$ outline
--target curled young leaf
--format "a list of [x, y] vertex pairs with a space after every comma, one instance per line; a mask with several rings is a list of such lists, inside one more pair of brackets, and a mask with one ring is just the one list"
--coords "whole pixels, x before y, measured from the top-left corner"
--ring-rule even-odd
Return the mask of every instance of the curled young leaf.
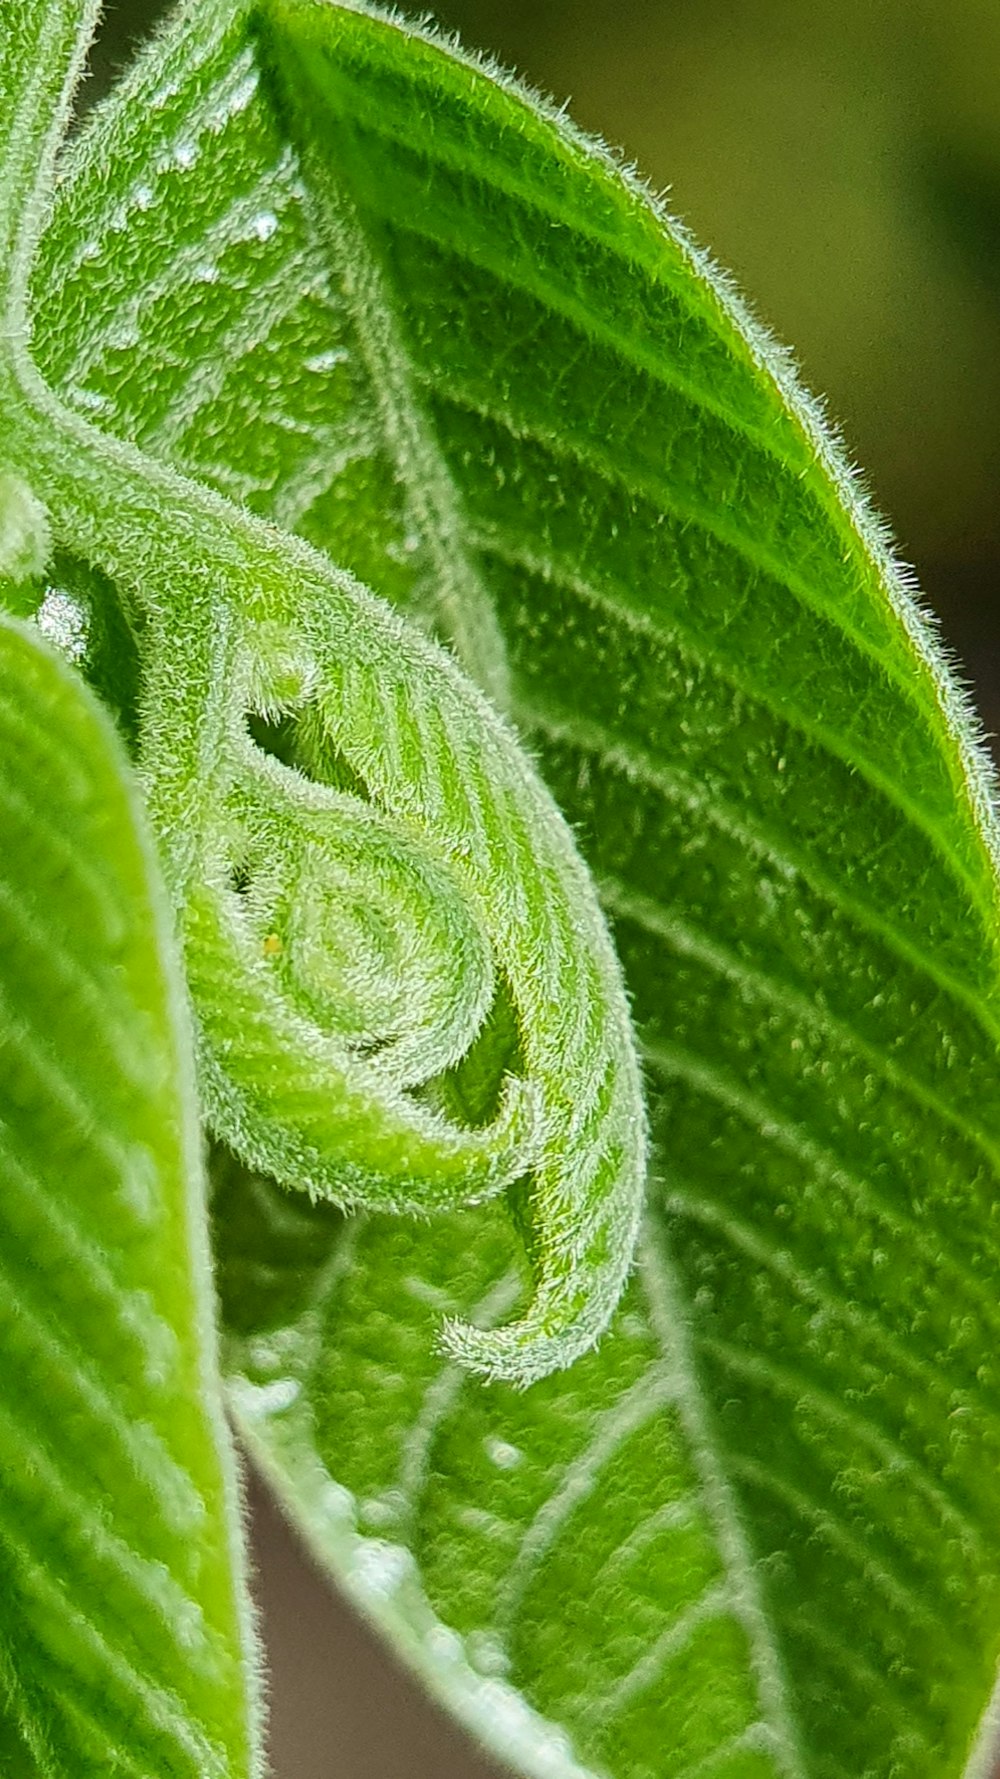
[[638, 1067], [620, 970], [591, 883], [566, 825], [514, 737], [454, 660], [328, 560], [72, 414], [42, 380], [28, 354], [27, 292], [57, 133], [40, 127], [31, 67], [41, 61], [54, 115], [63, 116], [87, 34], [71, 0], [54, 10], [49, 48], [40, 17], [19, 11], [9, 78], [12, 184], [0, 222], [8, 230], [0, 382], [6, 427], [0, 471], [33, 513], [49, 510], [53, 543], [70, 548], [122, 595], [138, 646], [138, 755], [184, 946], [208, 1119], [241, 1157], [289, 1184], [343, 1204], [417, 1213], [479, 1201], [509, 1187], [536, 1278], [524, 1320], [500, 1332], [450, 1326], [444, 1340], [471, 1368], [524, 1383], [570, 1361], [603, 1332], [631, 1264], [644, 1182], [646, 1134]]
[[595, 894], [565, 822], [510, 731], [449, 655], [330, 562], [67, 412], [13, 348], [7, 371], [7, 462], [49, 506], [54, 536], [120, 588], [140, 643], [138, 754], [184, 944], [209, 1121], [240, 1157], [284, 1182], [348, 1206], [420, 1213], [479, 1201], [509, 1187], [537, 1284], [524, 1320], [500, 1332], [449, 1326], [444, 1340], [471, 1368], [524, 1383], [574, 1359], [604, 1330], [631, 1264], [644, 1182], [646, 1134], [639, 1074], [621, 975]]
[[[618, 967], [597, 903], [568, 831], [510, 732], [448, 656], [351, 582], [314, 559], [287, 564], [277, 596], [258, 593], [253, 617], [240, 586], [220, 580], [199, 653], [211, 664], [204, 696], [172, 697], [173, 651], [165, 636], [146, 645], [151, 663], [162, 652], [167, 671], [151, 668], [142, 759], [175, 883], [200, 1042], [204, 1094], [214, 1128], [241, 1157], [284, 1182], [339, 1203], [420, 1214], [478, 1201], [512, 1187], [538, 1285], [525, 1321], [500, 1332], [450, 1326], [445, 1342], [475, 1369], [524, 1382], [569, 1360], [600, 1335], [630, 1265], [644, 1177], [645, 1135], [639, 1078]], [[477, 1107], [468, 1104], [461, 1071], [485, 1033]], [[202, 622], [182, 600], [170, 628]], [[195, 800], [183, 762], [202, 762]]]

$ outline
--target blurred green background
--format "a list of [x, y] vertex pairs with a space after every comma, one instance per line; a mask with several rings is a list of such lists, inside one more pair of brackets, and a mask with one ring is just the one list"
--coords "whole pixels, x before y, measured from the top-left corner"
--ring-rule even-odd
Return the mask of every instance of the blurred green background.
[[[988, 731], [1000, 726], [1000, 0], [686, 0], [440, 0], [433, 14], [470, 44], [490, 51], [569, 105], [575, 120], [626, 150], [696, 236], [734, 276], [760, 317], [793, 348], [807, 385], [820, 395], [934, 609], [975, 693]], [[299, 1564], [273, 1513], [260, 1509], [257, 1549], [273, 1666], [274, 1758], [279, 1779], [477, 1779], [488, 1771], [416, 1697]], [[160, 6], [129, 0], [111, 11], [95, 61], [96, 93]]]

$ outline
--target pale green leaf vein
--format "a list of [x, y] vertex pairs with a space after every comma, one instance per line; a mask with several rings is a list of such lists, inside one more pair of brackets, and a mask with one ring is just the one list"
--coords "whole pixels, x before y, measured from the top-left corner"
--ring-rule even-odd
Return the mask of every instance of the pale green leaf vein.
[[871, 1182], [855, 1175], [836, 1153], [811, 1137], [805, 1128], [775, 1113], [767, 1101], [752, 1093], [728, 1072], [680, 1044], [647, 1040], [642, 1049], [647, 1066], [666, 1080], [679, 1079], [736, 1115], [760, 1137], [779, 1146], [806, 1170], [847, 1192], [861, 1208], [881, 1224], [889, 1234], [904, 1232], [915, 1251], [925, 1259], [931, 1272], [942, 1272], [951, 1279], [963, 1299], [978, 1302], [991, 1323], [996, 1313], [996, 1298], [986, 1284], [965, 1268], [905, 1206], [880, 1194]]
[[915, 1492], [920, 1494], [943, 1524], [982, 1559], [988, 1556], [987, 1540], [965, 1506], [959, 1504], [936, 1476], [925, 1459], [907, 1450], [900, 1442], [872, 1420], [848, 1407], [810, 1374], [777, 1361], [770, 1353], [752, 1351], [712, 1335], [703, 1335], [701, 1345], [735, 1376], [746, 1378], [774, 1396], [808, 1406], [809, 1413], [852, 1438], [880, 1460], [888, 1474], [905, 1474]]
[[678, 955], [695, 959], [769, 1006], [839, 1044], [942, 1123], [948, 1125], [980, 1151], [992, 1171], [1000, 1173], [1000, 1145], [984, 1126], [966, 1116], [953, 1101], [944, 1099], [889, 1052], [874, 1045], [851, 1022], [835, 1014], [824, 1001], [812, 997], [772, 971], [753, 966], [728, 946], [723, 938], [705, 932], [652, 897], [630, 888], [624, 881], [606, 872], [597, 878], [602, 899], [610, 914], [625, 918], [667, 945]]
[[633, 1435], [676, 1399], [677, 1383], [665, 1361], [653, 1360], [627, 1392], [597, 1422], [591, 1439], [567, 1466], [559, 1482], [528, 1525], [504, 1577], [496, 1602], [495, 1619], [502, 1631], [510, 1631], [532, 1578], [576, 1510], [594, 1493], [602, 1471]]
[[515, 701], [514, 716], [526, 733], [536, 732], [543, 737], [568, 744], [670, 801], [680, 801], [710, 820], [720, 831], [740, 840], [788, 874], [801, 877], [837, 911], [865, 931], [875, 935], [943, 991], [969, 1010], [992, 1039], [1000, 1040], [1000, 1014], [894, 924], [864, 900], [845, 892], [811, 856], [789, 845], [780, 850], [750, 810], [737, 815], [683, 771], [650, 754], [645, 748], [616, 734], [612, 742], [602, 724], [565, 708], [549, 692], [544, 703], [534, 686], [529, 700]]

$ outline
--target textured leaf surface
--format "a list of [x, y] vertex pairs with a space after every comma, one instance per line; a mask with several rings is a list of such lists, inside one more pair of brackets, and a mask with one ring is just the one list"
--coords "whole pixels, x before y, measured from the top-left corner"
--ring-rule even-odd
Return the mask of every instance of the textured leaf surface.
[[567, 1377], [518, 1397], [465, 1382], [434, 1356], [433, 1331], [442, 1308], [505, 1317], [520, 1288], [507, 1238], [483, 1211], [416, 1232], [380, 1222], [350, 1226], [229, 1180], [219, 1217], [237, 1403], [248, 1434], [332, 1567], [481, 1733], [532, 1773], [580, 1765], [640, 1779], [841, 1779], [960, 1774], [989, 1694], [1000, 1640], [995, 1216], [1000, 1113], [994, 829], [956, 695], [842, 466], [782, 362], [645, 194], [565, 125], [503, 82], [401, 26], [351, 8], [280, 5], [244, 23], [167, 38], [136, 75], [137, 107], [111, 106], [74, 153], [39, 281], [38, 356], [69, 401], [319, 545], [446, 635], [527, 734], [604, 887], [644, 1037], [658, 1151], [643, 1264], [611, 1338]]
[[220, 1409], [200, 1152], [179, 989], [168, 961], [164, 904], [111, 727], [68, 670], [22, 628], [0, 623], [0, 1574], [0, 1767], [13, 1778], [106, 1773], [246, 1779], [253, 1763], [247, 1691], [249, 1635], [238, 1539], [232, 1457]]
[[[55, 32], [37, 11], [14, 20], [15, 73], [6, 82], [14, 167], [27, 189], [13, 233], [0, 385], [7, 414], [0, 502], [10, 518], [9, 575], [30, 605], [54, 542], [76, 549], [90, 590], [114, 585], [136, 652], [135, 753], [175, 917], [194, 1019], [199, 1083], [207, 1126], [244, 1161], [285, 1185], [343, 1206], [419, 1214], [506, 1193], [536, 1284], [519, 1324], [488, 1330], [448, 1323], [441, 1340], [482, 1376], [527, 1384], [588, 1350], [607, 1328], [633, 1263], [648, 1170], [647, 1124], [635, 1038], [622, 974], [591, 877], [564, 819], [513, 731], [447, 650], [319, 551], [67, 408], [30, 359], [30, 284], [59, 154], [32, 156], [41, 108], [36, 67], [39, 34], [50, 37], [41, 66], [73, 70], [81, 0], [63, 0]], [[25, 523], [36, 541], [25, 557]]]

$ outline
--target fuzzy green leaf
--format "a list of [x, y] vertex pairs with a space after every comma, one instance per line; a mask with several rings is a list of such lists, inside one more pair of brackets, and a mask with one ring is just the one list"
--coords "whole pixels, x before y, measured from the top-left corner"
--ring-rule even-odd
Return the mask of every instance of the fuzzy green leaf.
[[533, 1774], [590, 1766], [626, 1779], [947, 1779], [965, 1769], [1000, 1650], [1000, 1417], [997, 1410], [998, 950], [996, 840], [985, 769], [958, 694], [835, 448], [779, 355], [657, 205], [602, 152], [506, 80], [367, 8], [281, 0], [220, 22], [194, 4], [72, 153], [39, 277], [36, 352], [69, 404], [316, 544], [446, 637], [525, 733], [584, 845], [612, 914], [644, 1040], [658, 1152], [643, 1262], [611, 1338], [570, 1373], [521, 1397], [468, 1384], [434, 1354], [440, 1311], [506, 1317], [520, 1290], [506, 1229], [481, 1212], [415, 1232], [381, 1220], [354, 1227], [231, 1181], [220, 1211], [235, 1397], [246, 1431], [327, 1562], [482, 1735]]
[[[201, 1089], [208, 1123], [249, 1164], [338, 1205], [421, 1214], [506, 1193], [530, 1261], [536, 1288], [519, 1322], [499, 1330], [447, 1323], [442, 1344], [483, 1375], [528, 1383], [588, 1350], [606, 1329], [632, 1265], [646, 1175], [647, 1133], [638, 1061], [621, 972], [593, 886], [566, 824], [512, 731], [448, 653], [321, 554], [89, 422], [47, 384], [31, 354], [31, 279], [50, 214], [54, 168], [45, 151], [39, 161], [11, 152], [20, 198], [1, 290], [0, 393], [5, 410], [5, 491], [13, 537], [18, 491], [27, 498], [39, 554], [74, 543], [104, 631], [131, 631], [136, 754], [177, 920], [195, 1019]], [[52, 30], [19, 9], [2, 106], [12, 144], [37, 136], [36, 49], [60, 116], [85, 44], [91, 0], [61, 0]]]
[[232, 1452], [221, 1412], [198, 1124], [188, 1061], [189, 1038], [165, 903], [121, 747], [90, 693], [27, 629], [0, 619], [0, 1481], [0, 1766], [15, 1779], [62, 1779], [69, 1773], [243, 1779], [256, 1769], [251, 1636], [243, 1581]]

